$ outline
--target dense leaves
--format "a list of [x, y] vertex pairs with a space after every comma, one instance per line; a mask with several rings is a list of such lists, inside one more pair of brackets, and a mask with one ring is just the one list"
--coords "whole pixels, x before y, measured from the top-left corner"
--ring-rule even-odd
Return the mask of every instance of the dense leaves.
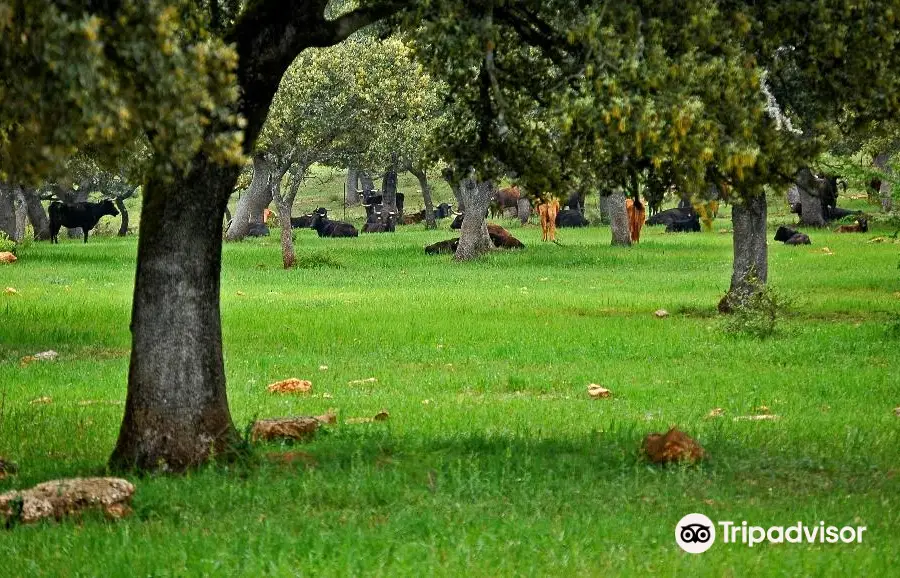
[[[233, 50], [206, 33], [204, 18], [187, 1], [132, 0], [110, 3], [37, 1], [0, 3], [0, 132], [0, 179], [25, 182], [60, 173], [65, 159], [82, 147], [91, 146], [100, 156], [116, 154], [122, 146], [131, 143], [137, 135], [148, 134], [151, 149], [158, 154], [154, 168], [163, 173], [178, 169], [201, 148], [221, 162], [240, 158], [239, 120], [228, 107], [238, 98], [235, 80], [236, 55]], [[204, 136], [210, 124], [220, 128], [210, 138]]]

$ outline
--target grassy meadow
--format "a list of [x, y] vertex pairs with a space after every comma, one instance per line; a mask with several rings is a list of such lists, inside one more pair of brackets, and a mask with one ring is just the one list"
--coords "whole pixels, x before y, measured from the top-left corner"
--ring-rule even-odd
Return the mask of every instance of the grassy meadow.
[[[813, 230], [809, 248], [770, 242], [770, 285], [792, 302], [774, 337], [766, 340], [726, 333], [714, 306], [728, 286], [732, 262], [730, 222], [720, 218], [710, 234], [665, 234], [661, 228], [645, 228], [640, 245], [629, 249], [610, 247], [608, 227], [559, 231], [560, 246], [540, 242], [540, 228], [503, 222], [528, 248], [521, 252], [495, 253], [470, 264], [424, 255], [422, 246], [452, 236], [444, 220], [438, 232], [402, 226], [396, 234], [320, 240], [312, 230], [295, 232], [300, 268], [282, 271], [277, 235], [224, 246], [222, 305], [228, 393], [234, 421], [242, 430], [256, 418], [337, 412], [339, 420], [307, 444], [259, 444], [246, 462], [214, 466], [179, 477], [131, 477], [137, 488], [132, 517], [114, 523], [92, 514], [77, 520], [0, 530], [0, 573], [11, 576], [516, 575], [683, 575], [889, 575], [900, 553], [900, 384], [900, 244], [867, 242], [892, 231], [884, 227], [853, 236]], [[130, 347], [129, 320], [137, 239], [98, 235], [89, 242], [33, 243], [21, 250], [19, 263], [0, 267], [0, 288], [14, 287], [16, 295], [0, 294], [0, 455], [19, 464], [19, 474], [0, 480], [0, 492], [55, 478], [104, 474], [123, 413]], [[684, 553], [674, 542], [675, 523], [690, 512], [759, 526], [809, 524], [868, 526], [862, 544], [716, 544], [702, 556]], [[676, 425], [700, 441], [711, 457], [696, 468], [648, 466], [638, 452], [644, 435]], [[312, 394], [278, 396], [266, 393], [266, 384], [292, 376], [313, 381]], [[20, 365], [21, 357], [51, 348], [59, 352], [58, 360]], [[590, 400], [585, 390], [593, 382], [613, 390], [611, 399]], [[391, 414], [385, 423], [344, 423], [382, 410]], [[758, 414], [762, 405], [779, 419], [754, 421], [733, 418]], [[779, 208], [771, 216], [772, 226], [793, 220]], [[652, 315], [660, 307], [671, 312], [664, 320]]]

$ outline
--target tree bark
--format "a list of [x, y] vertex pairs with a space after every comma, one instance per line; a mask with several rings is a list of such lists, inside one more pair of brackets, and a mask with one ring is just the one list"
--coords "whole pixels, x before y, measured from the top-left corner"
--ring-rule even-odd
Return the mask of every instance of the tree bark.
[[[228, 410], [222, 349], [220, 305], [221, 233], [226, 204], [238, 178], [240, 167], [216, 165], [201, 151], [182, 174], [168, 182], [152, 179], [144, 189], [131, 324], [132, 344], [125, 414], [110, 465], [116, 469], [131, 469], [180, 471], [208, 460], [214, 454], [230, 451], [239, 439]], [[234, 111], [243, 117], [244, 154], [252, 153], [284, 71], [305, 47], [334, 45], [362, 27], [390, 14], [397, 7], [365, 6], [328, 21], [321, 3], [302, 0], [285, 4], [264, 1], [249, 3], [226, 40], [236, 45], [239, 58], [237, 74], [241, 97]], [[208, 137], [239, 126], [210, 126]]]
[[212, 454], [225, 454], [239, 437], [233, 425], [228, 408], [222, 352], [220, 313], [221, 225], [228, 196], [239, 173], [238, 167], [222, 167], [211, 163], [201, 153], [193, 162], [189, 172], [172, 183], [150, 180], [143, 195], [131, 328], [132, 346], [125, 413], [116, 447], [109, 462], [114, 469], [179, 471], [203, 463]]
[[719, 305], [720, 312], [730, 312], [737, 304], [746, 302], [747, 298], [764, 287], [767, 281], [767, 242], [766, 237], [767, 205], [764, 192], [759, 193], [733, 205], [732, 215], [733, 227], [733, 243], [734, 261], [730, 289]]
[[374, 189], [374, 182], [372, 177], [369, 171], [360, 171], [358, 172], [360, 187], [364, 192], [366, 194], [370, 194]]
[[250, 186], [239, 199], [234, 216], [225, 237], [229, 241], [240, 241], [248, 235], [251, 225], [263, 224], [263, 213], [272, 201], [273, 167], [271, 161], [263, 154], [254, 154], [253, 159], [253, 173]]
[[617, 190], [607, 197], [607, 205], [610, 217], [610, 225], [612, 237], [611, 242], [612, 246], [631, 246], [631, 239], [630, 226], [626, 209], [626, 199], [623, 191]]
[[360, 202], [359, 196], [357, 192], [359, 183], [359, 175], [357, 169], [352, 166], [348, 168], [346, 186], [346, 201], [348, 206], [357, 206]]
[[11, 239], [15, 238], [17, 234], [16, 227], [16, 218], [15, 195], [13, 186], [0, 183], [0, 232], [2, 232]]
[[465, 213], [465, 199], [462, 193], [460, 183], [454, 181], [452, 169], [448, 168], [443, 171], [442, 176], [449, 186], [457, 203], [457, 211], [461, 213]]
[[284, 172], [275, 182], [273, 189], [273, 196], [278, 210], [279, 222], [281, 229], [281, 244], [284, 269], [289, 269], [293, 267], [296, 261], [291, 222], [292, 209], [296, 195], [308, 169], [308, 165], [300, 164], [296, 170], [291, 172], [291, 182], [287, 194], [281, 195], [281, 183]]
[[881, 153], [875, 157], [873, 163], [883, 174], [879, 190], [879, 195], [883, 212], [887, 213], [891, 211], [893, 207], [893, 197], [892, 199], [893, 185], [892, 180], [893, 172], [888, 164], [890, 154], [886, 153]]
[[609, 202], [610, 198], [609, 195], [603, 195], [602, 192], [598, 194], [599, 198], [599, 210], [600, 214], [601, 224], [608, 225], [611, 223], [610, 216]]
[[418, 180], [423, 197], [425, 209], [425, 213], [426, 229], [437, 229], [436, 222], [434, 213], [434, 209], [430, 186], [428, 183], [426, 170], [411, 166], [408, 167], [409, 172], [415, 176]]
[[117, 196], [114, 200], [114, 202], [121, 217], [120, 227], [118, 233], [118, 237], [124, 237], [128, 235], [129, 221], [129, 217], [127, 209], [122, 198]]
[[384, 210], [397, 212], [396, 200], [397, 186], [396, 155], [394, 161], [386, 170], [382, 182], [382, 199]]
[[804, 168], [799, 171], [797, 178], [797, 183], [801, 204], [800, 225], [816, 227], [825, 227], [826, 225], [822, 203], [820, 184], [809, 168]]
[[25, 188], [23, 191], [25, 198], [28, 219], [34, 230], [34, 240], [50, 240], [49, 219], [47, 213], [43, 207], [38, 192], [32, 188]]
[[493, 250], [494, 246], [488, 233], [485, 217], [493, 191], [493, 184], [489, 181], [477, 182], [472, 178], [466, 178], [459, 187], [467, 208], [465, 212], [460, 231], [460, 237], [455, 257], [457, 261], [471, 260], [486, 252]]
[[529, 199], [522, 197], [517, 202], [517, 216], [521, 224], [524, 225], [528, 223], [530, 219], [532, 207], [531, 203]]
[[27, 222], [27, 203], [21, 186], [13, 188], [14, 207], [15, 233], [12, 238], [16, 243], [20, 243], [24, 240]]

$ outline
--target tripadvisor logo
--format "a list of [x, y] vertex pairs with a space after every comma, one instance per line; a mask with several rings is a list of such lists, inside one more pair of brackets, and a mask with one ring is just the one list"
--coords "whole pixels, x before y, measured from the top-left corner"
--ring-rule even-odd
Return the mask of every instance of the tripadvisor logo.
[[693, 513], [685, 516], [676, 524], [675, 535], [676, 543], [684, 550], [693, 554], [698, 554], [706, 551], [712, 546], [716, 538], [716, 529], [713, 523], [707, 516], [697, 513]]
[[685, 551], [694, 554], [702, 553], [709, 549], [717, 539], [716, 525], [720, 526], [722, 543], [741, 543], [751, 548], [764, 542], [775, 543], [862, 543], [863, 533], [867, 530], [867, 526], [826, 526], [824, 521], [809, 526], [799, 522], [790, 526], [771, 526], [767, 528], [750, 525], [744, 520], [740, 525], [730, 521], [720, 521], [715, 524], [703, 514], [693, 513], [683, 517], [677, 524], [675, 530], [676, 543]]

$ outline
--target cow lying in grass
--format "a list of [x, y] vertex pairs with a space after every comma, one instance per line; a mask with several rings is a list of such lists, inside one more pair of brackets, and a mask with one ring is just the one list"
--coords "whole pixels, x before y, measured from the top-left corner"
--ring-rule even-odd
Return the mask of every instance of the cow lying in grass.
[[676, 219], [672, 220], [666, 227], [666, 232], [701, 232], [701, 227], [698, 214], [694, 212], [690, 212], [688, 217]]
[[811, 244], [809, 236], [803, 233], [794, 230], [784, 226], [780, 226], [777, 230], [774, 239], [776, 241], [780, 241], [787, 245], [807, 245]]
[[317, 231], [319, 237], [358, 237], [358, 232], [352, 224], [339, 221], [333, 221], [328, 219], [320, 214], [315, 214], [311, 226], [311, 227]]
[[[514, 237], [506, 230], [498, 225], [488, 223], [487, 226], [489, 235], [495, 247], [502, 249], [523, 249], [526, 247], [519, 240]], [[435, 243], [425, 247], [425, 254], [455, 253], [458, 246], [459, 238], [455, 238]]]
[[119, 215], [112, 200], [106, 199], [99, 203], [85, 202], [72, 203], [52, 202], [49, 207], [49, 214], [51, 242], [58, 244], [58, 234], [61, 227], [74, 228], [82, 228], [84, 243], [87, 243], [89, 233], [96, 225], [103, 215], [115, 216]]
[[589, 225], [589, 222], [579, 210], [575, 209], [565, 209], [559, 211], [555, 220], [555, 224], [557, 227], [564, 228], [570, 227], [574, 228], [579, 227], [585, 227]]
[[291, 229], [302, 228], [311, 228], [312, 222], [315, 215], [319, 214], [327, 218], [327, 209], [322, 207], [317, 207], [312, 213], [308, 213], [300, 216], [291, 218]]
[[867, 232], [868, 228], [867, 219], [863, 217], [859, 217], [854, 225], [842, 225], [835, 229], [835, 232], [840, 233]]

